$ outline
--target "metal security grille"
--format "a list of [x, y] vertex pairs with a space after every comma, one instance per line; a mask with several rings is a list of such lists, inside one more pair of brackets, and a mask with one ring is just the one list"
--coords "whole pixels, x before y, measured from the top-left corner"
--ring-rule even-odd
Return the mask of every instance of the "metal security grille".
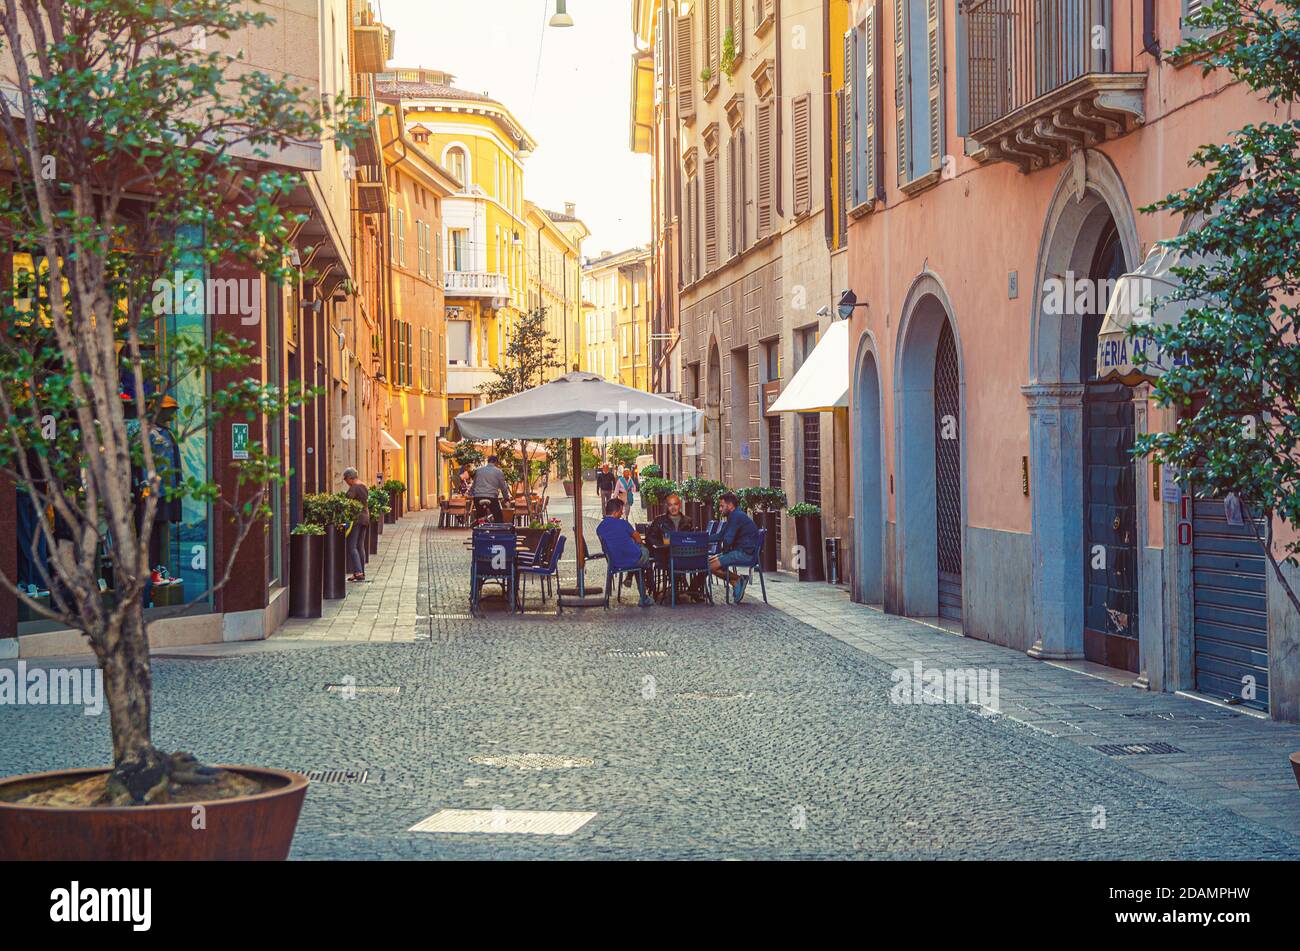
[[959, 370], [955, 342], [949, 325], [945, 322], [938, 342], [934, 374], [936, 495], [939, 613], [944, 617], [960, 620], [962, 615], [961, 582], [962, 563], [961, 542], [961, 506]]
[[[782, 465], [781, 416], [772, 416], [767, 419], [768, 433], [768, 483], [770, 487], [781, 488], [783, 484], [781, 475]], [[774, 520], [777, 550], [781, 551], [781, 519], [778, 515]]]
[[1184, 751], [1165, 742], [1153, 742], [1149, 743], [1121, 744], [1109, 744], [1095, 745], [1091, 748], [1110, 756], [1145, 755], [1179, 754]]
[[820, 414], [816, 413], [802, 414], [803, 440], [803, 474], [804, 494], [803, 501], [817, 506], [821, 506], [820, 457]]

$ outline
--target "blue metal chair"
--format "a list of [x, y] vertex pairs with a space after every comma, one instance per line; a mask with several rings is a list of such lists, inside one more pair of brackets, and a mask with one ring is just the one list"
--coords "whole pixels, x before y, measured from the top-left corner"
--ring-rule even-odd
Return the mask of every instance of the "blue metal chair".
[[482, 584], [489, 580], [500, 583], [510, 602], [512, 612], [516, 607], [517, 568], [516, 562], [517, 538], [514, 533], [481, 531], [474, 532], [472, 539], [471, 582], [471, 610], [478, 610]]
[[[764, 575], [761, 564], [762, 554], [767, 533], [767, 529], [763, 528], [758, 530], [757, 552], [752, 563], [730, 566], [739, 573], [748, 567], [747, 584], [751, 581], [756, 570], [760, 580], [760, 586], [764, 602], [768, 603], [765, 587]], [[731, 603], [731, 586], [724, 584], [726, 601]]]
[[[643, 566], [621, 567], [614, 564], [613, 560], [604, 549], [602, 541], [602, 557], [606, 560], [607, 569], [604, 592], [604, 607], [608, 611], [611, 589], [616, 577], [620, 582], [625, 575], [634, 574], [638, 576], [638, 590], [643, 596], [648, 594], [646, 584], [646, 570], [652, 567], [653, 561]], [[621, 604], [621, 583], [616, 594], [616, 600]]]
[[[551, 581], [558, 581], [559, 564], [565, 547], [566, 538], [561, 534], [551, 547], [548, 560], [543, 564], [536, 564], [520, 567], [518, 572], [520, 589], [519, 598], [519, 608], [522, 613], [526, 606], [526, 578], [531, 575], [540, 578], [543, 606], [546, 600]], [[562, 608], [557, 598], [557, 614], [562, 613]]]
[[527, 550], [519, 550], [517, 554], [517, 562], [520, 567], [531, 567], [545, 564], [550, 556], [551, 551], [561, 531], [557, 528], [551, 528], [546, 530], [540, 535], [535, 549], [531, 551]]
[[667, 537], [669, 549], [669, 580], [672, 606], [676, 606], [676, 580], [679, 575], [693, 576], [699, 574], [705, 575], [705, 591], [712, 604], [712, 576], [708, 564], [710, 549], [709, 534], [702, 532], [668, 532]]

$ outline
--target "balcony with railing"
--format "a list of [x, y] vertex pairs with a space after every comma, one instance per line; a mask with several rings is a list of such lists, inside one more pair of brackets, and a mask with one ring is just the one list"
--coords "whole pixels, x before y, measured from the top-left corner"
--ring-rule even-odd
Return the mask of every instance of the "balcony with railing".
[[448, 270], [445, 275], [444, 289], [447, 296], [494, 298], [509, 299], [511, 292], [506, 275], [493, 272], [483, 271]]
[[987, 160], [1012, 162], [1025, 173], [1065, 160], [1074, 149], [1091, 147], [1132, 130], [1144, 121], [1145, 72], [1134, 72], [1131, 60], [1117, 66], [1112, 0], [963, 0], [961, 8], [967, 19], [966, 55], [969, 73], [968, 128]]

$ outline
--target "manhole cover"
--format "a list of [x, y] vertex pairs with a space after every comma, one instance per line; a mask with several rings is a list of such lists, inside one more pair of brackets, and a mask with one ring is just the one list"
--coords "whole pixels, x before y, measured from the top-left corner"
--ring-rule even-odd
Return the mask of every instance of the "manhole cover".
[[292, 770], [304, 774], [310, 783], [327, 784], [364, 784], [368, 782], [369, 770], [365, 769], [359, 770], [331, 769], [300, 770]]
[[331, 684], [327, 684], [325, 688], [328, 693], [339, 694], [371, 695], [394, 696], [400, 694], [402, 688], [398, 686]]
[[1091, 748], [1110, 756], [1175, 754], [1185, 751], [1164, 742], [1155, 742], [1151, 743], [1119, 744], [1110, 744], [1096, 745]]
[[628, 658], [663, 657], [669, 656], [668, 652], [663, 650], [640, 650], [642, 651], [616, 649], [607, 651], [605, 656]]
[[752, 692], [683, 692], [675, 695], [678, 699], [694, 701], [715, 700], [747, 700], [753, 697]]
[[471, 756], [469, 761], [476, 765], [507, 768], [521, 770], [544, 770], [589, 767], [593, 765], [593, 760], [585, 757], [575, 757], [534, 753], [524, 753], [520, 754], [482, 755]]
[[481, 810], [443, 809], [411, 827], [408, 831], [426, 833], [484, 833], [550, 835], [569, 835], [576, 831], [597, 815], [593, 812], [531, 811], [519, 811], [499, 809]]

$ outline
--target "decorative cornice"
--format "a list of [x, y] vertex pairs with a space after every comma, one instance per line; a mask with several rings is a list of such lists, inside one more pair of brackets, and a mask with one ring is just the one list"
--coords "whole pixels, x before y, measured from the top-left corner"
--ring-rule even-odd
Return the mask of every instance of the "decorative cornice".
[[751, 78], [754, 82], [756, 95], [760, 100], [768, 98], [774, 90], [774, 60], [770, 58], [760, 59], [751, 73]]
[[716, 155], [718, 151], [719, 139], [719, 123], [715, 121], [707, 126], [703, 132], [703, 140], [706, 151], [710, 156]]
[[725, 108], [729, 127], [734, 131], [743, 123], [744, 115], [744, 98], [743, 93], [738, 91], [733, 96], [729, 98], [725, 104]]

